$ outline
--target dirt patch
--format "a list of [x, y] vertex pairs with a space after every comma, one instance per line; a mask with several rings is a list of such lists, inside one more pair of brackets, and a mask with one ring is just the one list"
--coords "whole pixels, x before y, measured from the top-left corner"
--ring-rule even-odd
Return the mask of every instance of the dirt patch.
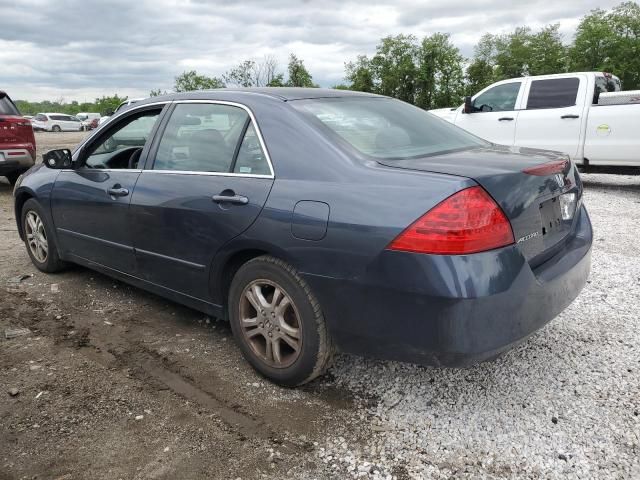
[[[0, 479], [37, 478], [73, 479], [160, 478], [331, 478], [331, 474], [315, 453], [328, 434], [337, 432], [354, 422], [351, 397], [322, 380], [304, 389], [293, 390], [278, 388], [255, 374], [242, 359], [227, 324], [80, 267], [55, 275], [42, 274], [32, 266], [15, 227], [10, 186], [0, 181], [0, 305]], [[39, 154], [49, 149], [67, 147], [83, 138], [84, 133], [38, 133]], [[32, 333], [5, 340], [4, 330], [25, 326]], [[32, 275], [15, 284], [17, 276]]]

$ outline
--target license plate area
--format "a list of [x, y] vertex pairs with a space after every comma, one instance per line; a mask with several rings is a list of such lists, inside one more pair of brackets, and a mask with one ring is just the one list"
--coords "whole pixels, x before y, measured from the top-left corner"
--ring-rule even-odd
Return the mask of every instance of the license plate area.
[[552, 246], [566, 236], [570, 230], [571, 224], [571, 220], [567, 221], [562, 219], [562, 214], [559, 196], [545, 201], [540, 204], [541, 231], [543, 240], [545, 247]]

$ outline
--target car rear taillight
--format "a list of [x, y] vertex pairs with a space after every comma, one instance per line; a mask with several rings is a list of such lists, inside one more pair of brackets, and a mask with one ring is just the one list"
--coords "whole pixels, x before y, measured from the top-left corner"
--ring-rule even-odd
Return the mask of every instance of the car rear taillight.
[[524, 169], [523, 173], [531, 175], [540, 176], [546, 176], [564, 172], [567, 168], [569, 164], [569, 160], [559, 160], [557, 161], [552, 161]]
[[511, 226], [503, 211], [486, 191], [481, 186], [475, 186], [460, 191], [441, 202], [412, 224], [386, 247], [391, 250], [430, 254], [453, 255], [477, 253], [506, 246], [515, 243]]

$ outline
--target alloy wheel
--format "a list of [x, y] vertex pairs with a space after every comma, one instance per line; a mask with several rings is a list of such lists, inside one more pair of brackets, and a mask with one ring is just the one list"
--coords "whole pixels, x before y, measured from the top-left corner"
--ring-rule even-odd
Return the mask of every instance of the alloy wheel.
[[49, 246], [44, 225], [39, 215], [34, 211], [32, 210], [26, 213], [25, 232], [30, 250], [35, 259], [40, 263], [45, 263], [47, 259]]
[[268, 365], [275, 368], [285, 368], [293, 364], [299, 358], [302, 348], [302, 326], [297, 309], [288, 293], [280, 285], [270, 280], [260, 279], [252, 282], [246, 286], [241, 296], [239, 312], [242, 334], [254, 353], [264, 362]]

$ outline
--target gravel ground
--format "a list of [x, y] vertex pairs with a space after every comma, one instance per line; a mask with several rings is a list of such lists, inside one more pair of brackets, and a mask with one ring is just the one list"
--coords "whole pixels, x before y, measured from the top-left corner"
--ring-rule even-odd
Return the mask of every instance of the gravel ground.
[[[29, 327], [32, 334], [0, 342], [0, 479], [45, 478], [71, 479], [158, 478], [386, 479], [459, 478], [640, 478], [640, 248], [636, 242], [640, 228], [640, 176], [584, 175], [586, 201], [595, 231], [592, 274], [588, 286], [565, 312], [525, 343], [495, 361], [468, 369], [437, 369], [340, 355], [327, 376], [299, 390], [280, 389], [259, 378], [243, 361], [232, 341], [229, 325], [79, 267], [59, 275], [40, 274], [31, 265], [15, 231], [9, 185], [0, 184], [0, 282], [0, 328]], [[41, 149], [70, 145], [82, 139], [82, 134], [37, 134]], [[3, 283], [19, 274], [34, 274], [23, 282], [18, 293], [7, 293]]]
[[640, 478], [640, 245], [640, 177], [596, 174], [585, 174], [585, 203], [590, 213], [595, 233], [592, 272], [589, 283], [575, 302], [556, 319], [526, 343], [495, 361], [472, 368], [442, 370], [395, 363], [343, 358], [333, 370], [336, 383], [359, 395], [358, 412], [373, 430], [365, 448], [355, 451], [336, 438], [325, 447], [325, 462], [351, 469], [354, 477], [371, 464], [383, 474], [400, 472], [410, 478], [490, 477], [503, 478]]

